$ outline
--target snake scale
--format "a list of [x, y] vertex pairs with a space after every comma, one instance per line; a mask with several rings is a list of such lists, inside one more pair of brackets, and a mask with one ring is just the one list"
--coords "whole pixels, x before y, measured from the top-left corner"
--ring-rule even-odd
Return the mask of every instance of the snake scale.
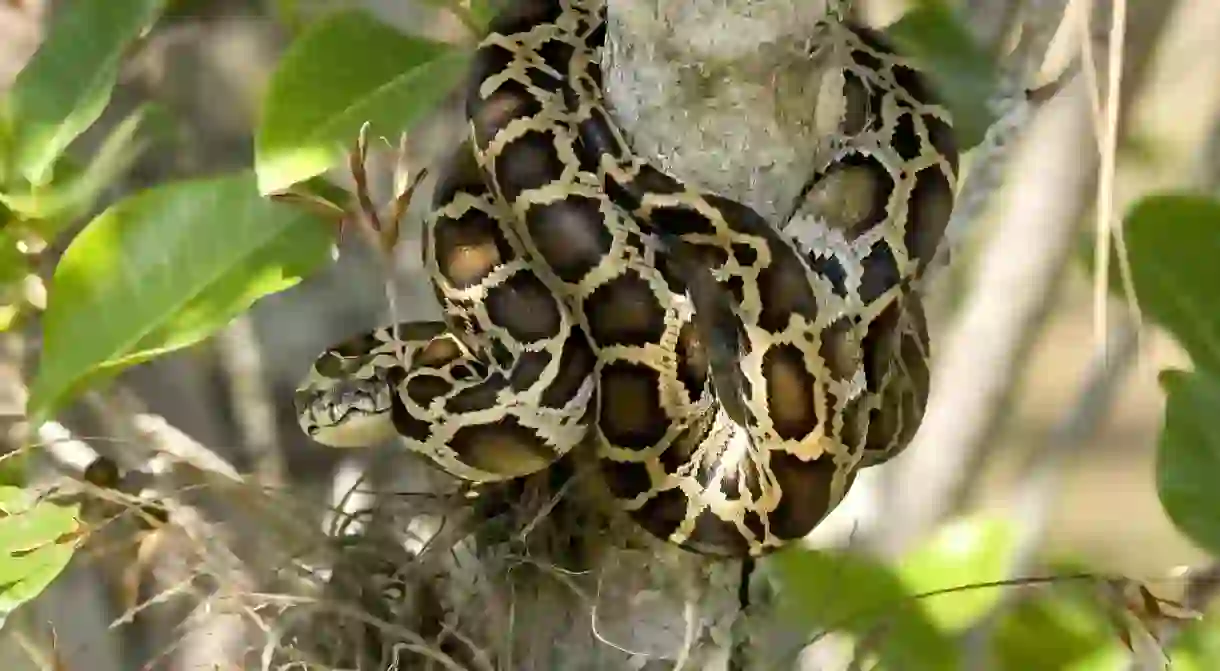
[[[473, 482], [505, 480], [546, 469], [592, 432], [606, 486], [628, 515], [651, 534], [692, 551], [730, 557], [761, 556], [809, 533], [846, 495], [859, 469], [884, 462], [908, 445], [927, 405], [929, 338], [916, 284], [934, 256], [952, 207], [959, 158], [947, 110], [936, 102], [922, 76], [872, 29], [830, 19], [820, 25], [815, 47], [835, 56], [846, 103], [836, 135], [801, 199], [828, 205], [816, 222], [823, 242], [807, 247], [745, 205], [683, 183], [635, 156], [604, 105], [597, 55], [606, 34], [601, 0], [523, 0], [495, 18], [475, 55], [467, 91], [469, 134], [438, 179], [423, 237], [424, 263], [446, 320], [384, 327], [332, 347], [319, 356], [295, 398], [301, 427], [316, 441], [333, 446], [371, 445], [394, 436], [450, 473]], [[864, 206], [840, 207], [836, 195], [845, 183], [867, 186]]]

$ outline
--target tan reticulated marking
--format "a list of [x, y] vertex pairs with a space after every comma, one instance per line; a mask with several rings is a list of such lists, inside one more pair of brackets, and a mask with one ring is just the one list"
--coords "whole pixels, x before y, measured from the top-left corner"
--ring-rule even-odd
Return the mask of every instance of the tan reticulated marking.
[[[435, 331], [395, 344], [409, 359], [398, 362], [380, 340], [365, 341], [367, 360], [319, 359], [331, 387], [306, 389], [300, 399], [314, 405], [346, 384], [362, 393], [388, 380], [395, 428], [409, 444], [460, 477], [485, 481], [543, 469], [578, 440], [590, 422], [597, 435], [606, 483], [629, 515], [652, 534], [691, 549], [716, 555], [762, 555], [808, 533], [847, 494], [859, 468], [883, 462], [908, 444], [928, 400], [927, 332], [915, 284], [933, 256], [951, 209], [958, 161], [947, 116], [912, 69], [868, 30], [828, 23], [818, 37], [818, 50], [838, 71], [825, 81], [841, 90], [845, 104], [819, 107], [837, 114], [838, 136], [832, 137], [807, 194], [812, 229], [798, 242], [737, 202], [708, 194], [660, 172], [635, 156], [601, 102], [596, 67], [601, 1], [525, 0], [493, 23], [474, 60], [467, 101], [473, 150], [439, 189], [424, 245], [436, 292], [458, 336]], [[376, 408], [379, 395], [335, 407]]]
[[[928, 128], [929, 119], [948, 121], [941, 108], [923, 104], [929, 93], [879, 41], [878, 36], [859, 29], [827, 25], [821, 45], [845, 75], [836, 79], [848, 100], [838, 111], [844, 136], [835, 139], [809, 194], [828, 246], [806, 252], [745, 209], [675, 181], [634, 156], [602, 105], [592, 58], [596, 43], [574, 51], [569, 98], [589, 161], [596, 164], [609, 193], [639, 219], [694, 246], [716, 251], [705, 254], [715, 278], [733, 298], [733, 316], [740, 321], [744, 341], [738, 363], [751, 412], [745, 427], [720, 414], [700, 452], [712, 466], [700, 472], [668, 473], [669, 484], [653, 482], [646, 492], [629, 497], [637, 518], [652, 531], [679, 543], [719, 545], [728, 554], [761, 552], [780, 544], [769, 530], [783, 519], [788, 533], [807, 532], [846, 492], [865, 456], [907, 443], [925, 390], [918, 381], [924, 341], [900, 315], [914, 280], [931, 257], [929, 242], [940, 239], [952, 191], [915, 186], [927, 170], [937, 170], [951, 188], [956, 151]], [[817, 491], [822, 498], [803, 509], [761, 509], [741, 497], [728, 498], [717, 488], [721, 482], [745, 480], [741, 464], [758, 466], [772, 477], [756, 481], [765, 494], [781, 501], [789, 491]], [[738, 537], [710, 520], [709, 515], [737, 529]], [[608, 471], [615, 471], [614, 457], [606, 457]]]

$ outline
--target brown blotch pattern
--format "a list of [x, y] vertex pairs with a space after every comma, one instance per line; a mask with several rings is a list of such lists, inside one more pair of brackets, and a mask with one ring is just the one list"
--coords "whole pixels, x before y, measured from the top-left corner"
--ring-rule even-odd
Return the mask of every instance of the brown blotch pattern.
[[502, 235], [498, 223], [490, 214], [477, 210], [469, 210], [458, 218], [440, 217], [434, 225], [431, 243], [437, 260], [438, 271], [456, 289], [465, 289], [478, 285], [494, 270], [513, 257], [512, 248]]
[[636, 346], [660, 341], [666, 329], [666, 309], [658, 303], [650, 283], [635, 272], [627, 272], [597, 287], [584, 302], [591, 336], [600, 347], [617, 345]]
[[[806, 462], [793, 455], [776, 451], [770, 455], [770, 468], [782, 493], [779, 504], [770, 517], [772, 533], [781, 539], [792, 540], [802, 538], [818, 525], [839, 501], [832, 501], [832, 484], [838, 468], [828, 456]], [[854, 479], [854, 474], [849, 477], [849, 482]]]
[[642, 450], [652, 447], [663, 439], [670, 421], [662, 406], [659, 388], [658, 372], [647, 365], [615, 360], [602, 369], [599, 424], [606, 437], [612, 444], [625, 448]]
[[480, 470], [493, 473], [526, 473], [537, 470], [554, 461], [558, 456], [552, 447], [531, 428], [523, 425], [513, 416], [508, 416], [506, 420], [493, 425], [472, 425], [460, 427], [455, 433], [449, 445], [462, 462]]
[[583, 196], [570, 196], [565, 199], [545, 204], [532, 205], [526, 215], [526, 225], [530, 235], [547, 263], [565, 283], [575, 284], [597, 266], [612, 249], [614, 241], [613, 234], [603, 226], [590, 224], [601, 220], [599, 200]]
[[820, 424], [814, 400], [814, 391], [817, 381], [805, 366], [800, 350], [791, 344], [772, 346], [764, 356], [762, 367], [767, 386], [768, 410], [775, 429], [780, 438], [786, 440], [800, 440], [815, 430]]
[[548, 287], [533, 273], [517, 273], [489, 288], [486, 298], [487, 313], [494, 323], [504, 328], [515, 341], [528, 344], [559, 336], [563, 319], [561, 307]]

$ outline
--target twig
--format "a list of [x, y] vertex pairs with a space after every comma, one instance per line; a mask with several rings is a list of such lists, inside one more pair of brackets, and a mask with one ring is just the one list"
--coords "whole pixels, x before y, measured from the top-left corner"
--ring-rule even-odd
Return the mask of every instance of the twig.
[[1014, 163], [1014, 178], [998, 228], [976, 265], [973, 294], [966, 299], [951, 333], [939, 345], [928, 409], [915, 442], [892, 470], [898, 481], [891, 490], [918, 492], [891, 501], [875, 542], [885, 551], [896, 553], [937, 522], [952, 507], [978, 453], [993, 434], [1006, 407], [1026, 354], [1047, 313], [1048, 301], [1070, 255], [1080, 217], [1087, 206], [1082, 195], [1090, 180], [1095, 155], [1082, 146], [1088, 135], [1087, 95], [1078, 79], [1066, 85], [1059, 99], [1048, 103], [1031, 128], [1019, 160]]
[[1138, 325], [1139, 317], [1124, 238], [1120, 231], [1116, 236], [1113, 228], [1114, 211], [1114, 184], [1117, 165], [1117, 138], [1119, 126], [1120, 91], [1124, 37], [1126, 32], [1126, 0], [1112, 0], [1112, 19], [1109, 37], [1108, 72], [1104, 124], [1097, 134], [1100, 139], [1100, 174], [1097, 186], [1097, 229], [1095, 239], [1096, 267], [1094, 277], [1094, 329], [1104, 349], [1108, 320], [1108, 295], [1110, 279], [1110, 246], [1115, 242], [1119, 255], [1120, 275], [1129, 305]]
[[[1210, 606], [1220, 595], [1220, 562], [1214, 562], [1201, 568], [1187, 570], [1186, 575], [1186, 584], [1181, 604], [1185, 610], [1197, 613], [1206, 613]], [[1184, 632], [1191, 620], [1175, 618], [1167, 618], [1156, 623], [1153, 633], [1160, 648], [1167, 652]], [[1142, 660], [1134, 654], [1127, 671], [1163, 671], [1164, 665], [1148, 660]]]
[[279, 449], [279, 439], [274, 406], [267, 389], [260, 344], [256, 336], [252, 319], [247, 315], [241, 315], [216, 336], [220, 364], [224, 370], [229, 393], [229, 401], [241, 438], [240, 442], [249, 455], [258, 481], [266, 486], [276, 486], [283, 482], [285, 467]]
[[[1017, 538], [1009, 563], [1008, 575], [1015, 579], [1028, 574], [1033, 567], [1036, 553], [1041, 546], [1050, 512], [1063, 479], [1064, 465], [1083, 447], [1121, 388], [1120, 383], [1138, 353], [1136, 331], [1131, 322], [1125, 320], [1118, 323], [1107, 341], [1112, 346], [1100, 345], [1095, 349], [1093, 361], [1077, 400], [1030, 458], [1017, 480], [1020, 484], [1012, 509], [1018, 511]], [[992, 610], [975, 624], [964, 638], [964, 669], [986, 669], [986, 655], [995, 626], [1015, 602], [1017, 591], [1006, 591]]]

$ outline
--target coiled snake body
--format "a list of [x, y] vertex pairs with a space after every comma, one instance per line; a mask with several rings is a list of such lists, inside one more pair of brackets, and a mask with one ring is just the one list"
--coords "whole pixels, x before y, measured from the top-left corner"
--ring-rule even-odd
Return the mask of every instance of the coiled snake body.
[[[808, 250], [740, 203], [687, 186], [635, 157], [603, 106], [595, 55], [604, 35], [600, 3], [583, 0], [525, 0], [496, 19], [477, 52], [466, 98], [471, 134], [438, 182], [424, 238], [425, 263], [449, 324], [406, 324], [396, 337], [386, 328], [325, 351], [296, 396], [302, 427], [318, 441], [334, 445], [370, 444], [394, 434], [456, 476], [479, 482], [507, 479], [544, 469], [593, 431], [608, 488], [635, 522], [654, 535], [698, 552], [729, 556], [762, 555], [809, 533], [843, 498], [860, 468], [884, 462], [906, 446], [921, 420], [928, 394], [928, 339], [920, 299], [913, 286], [934, 256], [952, 205], [958, 160], [946, 110], [935, 103], [916, 71], [892, 53], [872, 30], [826, 22], [817, 43], [838, 56], [847, 104], [838, 135], [803, 198], [829, 205], [817, 222], [825, 243]], [[849, 180], [865, 180], [873, 197], [865, 208], [833, 208], [836, 187]]]

